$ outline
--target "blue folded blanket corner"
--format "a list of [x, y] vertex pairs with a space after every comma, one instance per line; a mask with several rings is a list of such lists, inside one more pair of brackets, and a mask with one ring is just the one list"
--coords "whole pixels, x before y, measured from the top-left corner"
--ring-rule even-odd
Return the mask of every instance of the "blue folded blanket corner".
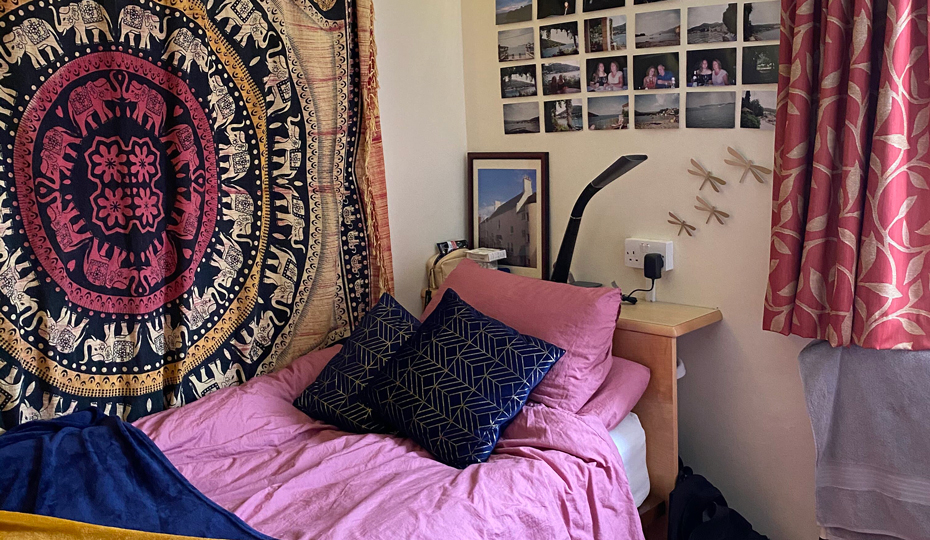
[[144, 433], [115, 417], [106, 416], [94, 408], [51, 420], [35, 421], [18, 426], [0, 436], [0, 510], [37, 514], [99, 525], [149, 532], [233, 540], [270, 539], [251, 528], [236, 516], [214, 503], [198, 491], [182, 476]]

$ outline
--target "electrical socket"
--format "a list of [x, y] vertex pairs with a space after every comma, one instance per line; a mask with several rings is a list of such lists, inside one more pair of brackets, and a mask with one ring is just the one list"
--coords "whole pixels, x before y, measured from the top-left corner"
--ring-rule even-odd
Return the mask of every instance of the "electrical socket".
[[644, 268], [644, 256], [649, 253], [657, 253], [662, 255], [664, 259], [664, 265], [663, 270], [668, 271], [674, 269], [674, 253], [672, 241], [663, 241], [629, 238], [625, 240], [625, 266], [633, 268]]

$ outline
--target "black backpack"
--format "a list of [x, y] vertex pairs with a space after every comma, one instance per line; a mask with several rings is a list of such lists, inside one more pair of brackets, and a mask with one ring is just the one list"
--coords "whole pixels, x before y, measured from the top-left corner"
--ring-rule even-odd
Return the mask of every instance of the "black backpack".
[[694, 474], [690, 467], [685, 467], [679, 458], [679, 471], [675, 489], [671, 492], [669, 501], [668, 540], [766, 540], [768, 538], [754, 531], [750, 523], [737, 512], [729, 507], [721, 492], [703, 476]]

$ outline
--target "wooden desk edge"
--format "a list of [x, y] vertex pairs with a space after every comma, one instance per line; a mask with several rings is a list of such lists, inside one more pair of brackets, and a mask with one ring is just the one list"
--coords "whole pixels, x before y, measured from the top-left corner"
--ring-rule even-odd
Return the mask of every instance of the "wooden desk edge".
[[623, 330], [666, 337], [678, 337], [720, 321], [722, 320], [722, 312], [718, 309], [714, 309], [705, 314], [673, 326], [657, 323], [623, 318], [622, 315], [618, 319], [616, 329]]

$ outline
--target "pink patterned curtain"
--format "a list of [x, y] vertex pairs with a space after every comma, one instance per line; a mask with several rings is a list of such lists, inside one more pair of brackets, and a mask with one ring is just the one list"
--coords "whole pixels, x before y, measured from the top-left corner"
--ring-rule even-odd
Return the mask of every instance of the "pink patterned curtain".
[[763, 323], [765, 330], [827, 340], [834, 346], [856, 345], [877, 349], [930, 349], [930, 158], [930, 54], [928, 50], [928, 0], [782, 0], [780, 66], [770, 268]]

